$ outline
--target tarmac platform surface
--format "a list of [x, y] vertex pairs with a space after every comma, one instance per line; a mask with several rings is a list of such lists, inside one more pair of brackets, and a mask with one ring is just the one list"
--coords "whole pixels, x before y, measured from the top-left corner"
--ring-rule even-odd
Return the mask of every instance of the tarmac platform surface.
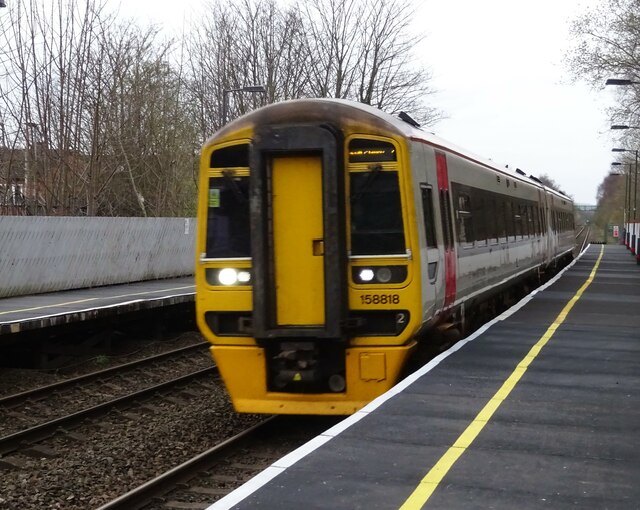
[[590, 246], [576, 262], [555, 279], [473, 334], [446, 351], [380, 398], [279, 461], [229, 495], [212, 505], [210, 509], [448, 509], [640, 509], [640, 267], [624, 246]]
[[0, 335], [19, 332], [108, 316], [112, 315], [194, 301], [195, 289], [193, 276], [147, 281], [134, 283], [65, 291], [0, 299]]

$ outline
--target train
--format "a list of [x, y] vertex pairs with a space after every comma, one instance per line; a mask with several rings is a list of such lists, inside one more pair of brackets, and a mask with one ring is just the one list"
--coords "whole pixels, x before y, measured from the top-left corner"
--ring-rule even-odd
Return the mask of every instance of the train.
[[211, 344], [211, 352], [237, 412], [280, 414], [352, 414], [399, 381], [419, 342], [428, 342], [433, 332], [447, 330], [507, 289], [547, 271], [572, 257], [575, 241], [572, 199], [520, 170], [512, 171], [470, 153], [426, 131], [404, 112], [397, 117], [367, 105], [340, 99], [297, 99], [265, 106], [227, 124], [206, 141], [201, 151], [196, 256], [196, 316], [200, 331]]

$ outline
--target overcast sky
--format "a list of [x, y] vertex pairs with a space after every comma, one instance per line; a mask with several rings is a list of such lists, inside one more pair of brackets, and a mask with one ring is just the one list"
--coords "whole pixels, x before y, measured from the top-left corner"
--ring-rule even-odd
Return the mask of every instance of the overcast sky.
[[[595, 203], [597, 187], [610, 170], [614, 141], [605, 109], [613, 96], [610, 90], [592, 91], [584, 84], [572, 84], [562, 60], [569, 45], [569, 22], [580, 12], [599, 0], [538, 0], [534, 2], [507, 0], [427, 0], [417, 3], [417, 27], [427, 35], [417, 53], [433, 74], [432, 86], [439, 92], [431, 98], [434, 105], [445, 111], [448, 117], [432, 128], [438, 135], [474, 153], [491, 159], [498, 164], [521, 168], [529, 174], [547, 174], [580, 203]], [[202, 6], [205, 0], [134, 0], [122, 2], [121, 14], [159, 23], [169, 30], [180, 30], [181, 24]]]

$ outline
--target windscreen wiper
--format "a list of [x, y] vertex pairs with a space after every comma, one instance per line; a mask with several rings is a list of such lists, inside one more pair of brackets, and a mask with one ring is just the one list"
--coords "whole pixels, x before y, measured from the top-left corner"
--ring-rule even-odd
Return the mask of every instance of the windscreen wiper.
[[368, 190], [382, 170], [382, 165], [378, 164], [368, 166], [369, 172], [365, 180], [359, 188], [356, 193], [352, 194], [351, 202], [354, 203], [360, 200], [363, 194]]
[[232, 170], [223, 170], [222, 175], [225, 179], [228, 185], [231, 189], [234, 195], [239, 202], [244, 203], [248, 201], [248, 196], [245, 195], [234, 178], [236, 172]]

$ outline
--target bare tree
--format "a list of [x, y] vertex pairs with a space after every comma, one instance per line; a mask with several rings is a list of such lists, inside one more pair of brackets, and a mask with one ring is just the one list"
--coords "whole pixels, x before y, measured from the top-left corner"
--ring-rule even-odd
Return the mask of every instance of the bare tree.
[[542, 174], [538, 176], [538, 180], [547, 187], [559, 192], [567, 196], [571, 196], [561, 189], [560, 185], [553, 179], [547, 174]]
[[236, 40], [241, 38], [237, 17], [231, 9], [224, 9], [218, 4], [210, 4], [199, 22], [195, 23], [187, 41], [188, 64], [190, 73], [190, 93], [194, 103], [200, 140], [204, 140], [222, 126], [222, 114], [224, 97], [224, 90], [236, 88], [235, 78], [238, 66], [236, 51]]
[[567, 54], [565, 60], [568, 67], [576, 78], [584, 79], [600, 89], [607, 78], [625, 78], [634, 82], [631, 86], [618, 88], [620, 104], [611, 111], [612, 118], [618, 118], [637, 122], [640, 114], [640, 3], [636, 0], [602, 0], [598, 6], [587, 10], [573, 21], [571, 30], [575, 43]]
[[158, 33], [155, 29], [142, 30], [131, 24], [119, 26], [105, 41], [105, 53], [102, 65], [107, 79], [103, 81], [102, 102], [105, 106], [100, 123], [104, 137], [100, 154], [101, 159], [108, 172], [108, 180], [94, 198], [99, 199], [98, 210], [104, 213], [151, 216], [184, 214], [187, 210], [193, 211], [194, 182], [192, 176], [195, 154], [198, 144], [195, 126], [191, 119], [185, 87], [179, 67], [171, 64], [172, 41], [161, 43], [156, 40]]
[[173, 41], [160, 41], [156, 30], [141, 31], [135, 25], [117, 23], [113, 15], [105, 13], [104, 4], [93, 0], [30, 0], [16, 6], [3, 21], [1, 40], [4, 58], [0, 61], [0, 109], [3, 114], [3, 145], [11, 145], [8, 154], [15, 158], [16, 150], [23, 155], [24, 164], [20, 170], [11, 161], [0, 174], [5, 190], [21, 187], [27, 206], [24, 212], [43, 214], [180, 215], [194, 210], [193, 172], [197, 140], [191, 119], [180, 64], [172, 57]]
[[396, 113], [402, 110], [410, 111], [413, 117], [425, 124], [432, 124], [442, 115], [437, 109], [428, 105], [427, 98], [433, 91], [430, 87], [431, 74], [416, 62], [414, 50], [423, 37], [410, 34], [414, 10], [412, 4], [406, 0], [313, 0], [305, 10], [310, 59], [309, 73], [312, 93], [316, 96], [346, 98], [373, 105], [390, 113]]
[[[267, 92], [267, 101], [272, 102], [300, 97], [308, 93], [308, 82], [306, 76], [307, 61], [306, 38], [302, 19], [295, 8], [280, 8], [274, 0], [264, 0], [256, 3], [251, 0], [244, 0], [238, 9], [239, 25], [244, 36], [239, 42], [239, 60], [245, 63], [245, 73], [239, 77], [242, 81], [237, 83], [259, 84], [265, 85]], [[238, 99], [241, 111], [246, 111], [244, 99], [241, 95]], [[249, 98], [248, 107], [254, 107], [254, 98]]]
[[626, 175], [622, 173], [620, 174], [610, 174], [605, 176], [598, 188], [597, 195], [597, 208], [594, 217], [594, 222], [599, 228], [599, 230], [604, 230], [608, 224], [622, 224], [624, 216], [623, 209], [623, 204], [626, 204], [625, 189]]
[[[429, 74], [415, 63], [412, 51], [419, 39], [410, 34], [411, 11], [408, 0], [313, 0], [304, 7], [278, 4], [276, 0], [234, 0], [230, 3], [212, 2], [181, 44], [162, 38], [158, 30], [120, 21], [115, 14], [106, 11], [107, 0], [24, 0], [0, 17], [0, 143], [0, 189], [3, 207], [9, 204], [29, 214], [148, 215], [174, 215], [194, 211], [197, 153], [204, 139], [222, 126], [224, 105], [231, 119], [265, 103], [301, 97], [338, 97], [361, 101], [389, 111], [409, 110], [414, 117], [429, 122], [435, 114], [428, 106]], [[243, 91], [248, 85], [264, 85], [267, 93]]]
[[362, 34], [359, 29], [359, 21], [362, 14], [359, 9], [362, 3], [358, 0], [314, 0], [306, 4], [304, 11], [310, 60], [308, 70], [311, 91], [313, 96], [322, 97], [349, 98], [355, 81], [358, 64], [358, 50]]
[[[189, 57], [190, 90], [193, 103], [198, 105], [196, 115], [202, 141], [222, 125], [223, 104], [226, 96], [229, 118], [235, 117], [263, 104], [308, 95], [307, 78], [306, 34], [300, 17], [294, 7], [282, 8], [273, 0], [239, 0], [235, 3], [222, 5], [218, 3], [209, 4], [201, 21], [196, 24], [186, 43]], [[254, 93], [250, 95], [231, 91], [250, 85], [264, 85], [266, 90], [266, 97]]]
[[203, 138], [220, 127], [225, 93], [229, 98], [228, 112], [231, 118], [259, 105], [262, 97], [228, 91], [251, 85], [266, 85], [268, 102], [300, 97], [328, 97], [345, 98], [366, 103], [393, 113], [405, 110], [424, 123], [431, 123], [438, 119], [439, 112], [428, 105], [430, 74], [415, 62], [413, 50], [421, 38], [410, 35], [413, 10], [408, 0], [315, 0], [292, 7], [281, 7], [273, 0], [237, 0], [229, 4], [211, 3], [201, 21], [197, 23], [189, 42], [191, 89], [195, 102], [201, 106], [198, 115], [200, 128]]
[[74, 191], [78, 186], [77, 164], [70, 166], [70, 154], [81, 152], [87, 145], [87, 133], [83, 124], [86, 99], [86, 83], [85, 68], [91, 49], [103, 28], [101, 17], [102, 4], [91, 1], [41, 2], [30, 0], [15, 6], [5, 19], [7, 26], [3, 27], [1, 44], [4, 51], [0, 83], [4, 90], [2, 96], [2, 109], [9, 116], [8, 121], [13, 139], [12, 147], [21, 149], [24, 153], [23, 185], [30, 212], [62, 213], [73, 207]]

